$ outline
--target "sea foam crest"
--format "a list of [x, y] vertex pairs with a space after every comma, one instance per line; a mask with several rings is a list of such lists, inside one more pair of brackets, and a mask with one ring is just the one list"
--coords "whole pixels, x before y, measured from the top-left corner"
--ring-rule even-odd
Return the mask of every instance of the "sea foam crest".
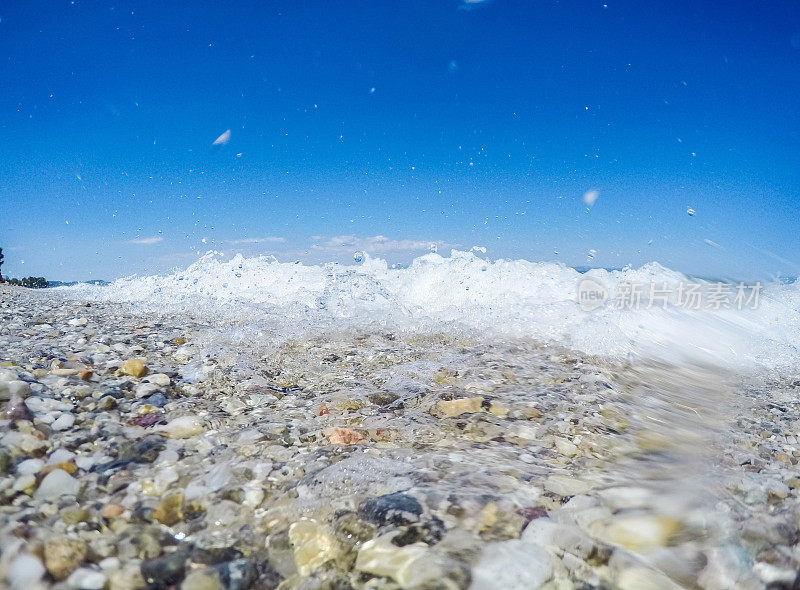
[[186, 269], [172, 274], [120, 279], [105, 287], [82, 285], [61, 289], [67, 296], [130, 303], [143, 310], [186, 312], [249, 323], [278, 336], [295, 336], [311, 330], [384, 326], [388, 328], [430, 331], [458, 329], [492, 338], [531, 338], [574, 348], [587, 353], [627, 358], [655, 358], [675, 362], [687, 360], [741, 368], [747, 366], [789, 370], [800, 361], [800, 284], [765, 284], [758, 309], [691, 310], [642, 306], [634, 310], [605, 306], [591, 312], [582, 311], [575, 300], [578, 284], [589, 276], [613, 293], [620, 283], [678, 283], [689, 279], [656, 263], [621, 271], [592, 270], [585, 274], [560, 264], [531, 262], [526, 260], [486, 260], [471, 252], [453, 251], [447, 258], [433, 252], [417, 258], [407, 268], [390, 268], [385, 261], [367, 256], [356, 266], [285, 264], [271, 257], [226, 257], [212, 250]]

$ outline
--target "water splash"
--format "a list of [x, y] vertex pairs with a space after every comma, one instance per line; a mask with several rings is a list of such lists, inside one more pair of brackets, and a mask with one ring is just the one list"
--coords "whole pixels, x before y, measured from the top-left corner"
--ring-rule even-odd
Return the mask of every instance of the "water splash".
[[510, 260], [487, 261], [473, 252], [453, 251], [448, 258], [434, 252], [418, 257], [406, 268], [389, 268], [386, 261], [365, 254], [356, 266], [329, 264], [314, 266], [279, 262], [273, 257], [246, 258], [240, 255], [228, 259], [212, 250], [186, 269], [166, 276], [130, 277], [118, 280], [106, 287], [79, 285], [60, 290], [66, 296], [130, 303], [144, 310], [170, 310], [217, 317], [239, 324], [255, 326], [281, 339], [320, 329], [381, 325], [395, 329], [427, 332], [453, 329], [490, 338], [528, 338], [564, 345], [583, 352], [619, 358], [650, 358], [679, 363], [689, 360], [739, 369], [750, 368], [792, 369], [800, 356], [800, 284], [766, 284], [758, 309], [694, 310], [643, 308], [633, 310], [604, 306], [590, 313], [582, 312], [576, 300], [576, 287], [585, 278], [591, 278], [612, 293], [623, 283], [677, 283], [689, 279], [656, 263], [619, 271], [592, 270], [584, 274], [560, 264]]

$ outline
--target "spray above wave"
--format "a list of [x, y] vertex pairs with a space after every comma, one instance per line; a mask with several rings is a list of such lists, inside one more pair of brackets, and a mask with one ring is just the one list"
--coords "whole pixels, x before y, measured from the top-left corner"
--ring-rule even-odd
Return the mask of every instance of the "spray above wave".
[[656, 263], [620, 271], [592, 270], [584, 274], [559, 264], [512, 260], [488, 261], [471, 252], [453, 251], [448, 258], [432, 252], [416, 259], [406, 268], [389, 268], [385, 261], [367, 257], [356, 267], [331, 264], [312, 266], [279, 262], [271, 257], [245, 258], [239, 254], [227, 260], [219, 253], [209, 252], [185, 270], [164, 276], [128, 277], [103, 287], [84, 285], [63, 288], [66, 295], [134, 304], [141, 309], [205, 314], [249, 325], [278, 337], [298, 336], [304, 332], [352, 327], [376, 327], [429, 331], [458, 329], [493, 337], [530, 338], [563, 345], [591, 354], [607, 355], [619, 358], [653, 358], [676, 362], [688, 360], [738, 368], [751, 367], [788, 370], [800, 360], [800, 284], [773, 284], [765, 286], [756, 309], [691, 310], [642, 305], [635, 309], [620, 309], [608, 304], [589, 312], [583, 311], [575, 298], [580, 281], [588, 278], [612, 292], [623, 284], [681, 284], [689, 279]]

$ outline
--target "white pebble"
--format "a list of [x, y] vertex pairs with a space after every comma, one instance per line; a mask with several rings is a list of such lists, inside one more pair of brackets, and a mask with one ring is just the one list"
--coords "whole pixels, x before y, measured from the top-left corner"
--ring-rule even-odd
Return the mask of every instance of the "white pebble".
[[34, 495], [35, 500], [51, 500], [56, 499], [63, 495], [76, 495], [80, 488], [80, 482], [72, 477], [64, 471], [60, 469], [53, 469], [41, 482]]
[[205, 477], [205, 486], [212, 491], [216, 491], [227, 485], [233, 475], [231, 467], [228, 463], [222, 463], [211, 468]]
[[120, 559], [112, 556], [104, 559], [98, 562], [98, 566], [104, 571], [120, 569], [121, 565]]
[[203, 428], [201, 420], [197, 416], [188, 415], [174, 419], [161, 428], [172, 438], [187, 438], [203, 433]]
[[265, 494], [260, 481], [254, 480], [247, 483], [243, 486], [244, 497], [242, 501], [242, 504], [249, 507], [254, 508], [258, 507], [264, 499]]
[[134, 391], [135, 397], [140, 399], [151, 395], [159, 390], [159, 386], [154, 383], [141, 383], [136, 386]]
[[484, 547], [479, 561], [472, 571], [472, 583], [469, 590], [492, 590], [496, 588], [502, 588], [506, 590], [527, 590], [533, 588], [538, 588], [552, 576], [552, 566], [549, 554], [545, 549], [516, 539], [512, 539], [507, 541], [491, 543]]
[[8, 580], [11, 590], [28, 590], [39, 582], [45, 573], [45, 568], [39, 559], [29, 554], [25, 553], [15, 558], [9, 568], [7, 575]]
[[193, 481], [189, 482], [184, 491], [184, 496], [187, 501], [192, 500], [203, 497], [209, 494], [210, 492], [198, 479]]
[[39, 472], [44, 466], [44, 461], [36, 458], [28, 459], [21, 462], [17, 465], [16, 471], [18, 475], [30, 474], [34, 474]]
[[15, 481], [12, 489], [16, 491], [22, 491], [35, 485], [36, 477], [33, 473], [30, 473], [19, 476]]
[[80, 456], [75, 458], [75, 463], [78, 468], [87, 471], [91, 469], [95, 463], [95, 459], [92, 457], [84, 456]]
[[74, 407], [71, 403], [59, 401], [51, 398], [34, 397], [30, 397], [25, 400], [25, 403], [29, 410], [35, 413], [39, 413], [55, 411], [71, 411]]
[[14, 381], [18, 379], [18, 375], [15, 370], [9, 369], [0, 369], [0, 382], [7, 382]]
[[521, 541], [543, 547], [554, 547], [559, 548], [579, 557], [586, 559], [594, 549], [594, 543], [579, 529], [573, 525], [557, 523], [547, 518], [540, 518], [532, 521], [522, 532]]
[[171, 381], [168, 375], [161, 373], [156, 373], [145, 377], [144, 381], [163, 387], [166, 387], [170, 385]]
[[163, 493], [171, 486], [169, 485], [179, 480], [179, 476], [177, 470], [171, 467], [159, 469], [153, 479], [154, 486], [158, 493]]
[[51, 428], [56, 431], [61, 431], [66, 430], [70, 428], [74, 425], [75, 420], [75, 416], [70, 413], [64, 413], [51, 424]]
[[30, 397], [25, 400], [25, 404], [31, 412], [38, 413], [44, 411], [44, 399], [40, 397], [34, 396], [35, 397]]
[[14, 396], [24, 397], [28, 396], [31, 392], [30, 386], [27, 382], [19, 380], [12, 380], [10, 381], [0, 381], [0, 399], [9, 399]]
[[72, 461], [76, 456], [74, 452], [69, 451], [65, 449], [58, 449], [53, 451], [48, 458], [48, 464], [54, 464]]
[[102, 572], [86, 568], [79, 568], [72, 573], [66, 580], [68, 586], [77, 590], [102, 590], [106, 582], [106, 575]]
[[252, 469], [253, 474], [256, 479], [265, 479], [269, 475], [273, 468], [273, 463], [259, 462]]
[[161, 451], [155, 462], [156, 464], [166, 462], [174, 463], [179, 461], [180, 457], [177, 451], [170, 449], [166, 449]]

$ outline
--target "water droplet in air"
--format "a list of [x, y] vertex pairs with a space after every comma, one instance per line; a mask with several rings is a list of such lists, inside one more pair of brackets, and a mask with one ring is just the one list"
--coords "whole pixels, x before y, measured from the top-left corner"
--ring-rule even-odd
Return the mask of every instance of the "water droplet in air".
[[231, 136], [231, 130], [229, 129], [224, 132], [217, 138], [213, 141], [212, 145], [217, 146], [223, 146], [227, 144], [230, 140]]
[[599, 192], [596, 190], [590, 190], [583, 194], [583, 200], [587, 207], [591, 208], [599, 196]]

